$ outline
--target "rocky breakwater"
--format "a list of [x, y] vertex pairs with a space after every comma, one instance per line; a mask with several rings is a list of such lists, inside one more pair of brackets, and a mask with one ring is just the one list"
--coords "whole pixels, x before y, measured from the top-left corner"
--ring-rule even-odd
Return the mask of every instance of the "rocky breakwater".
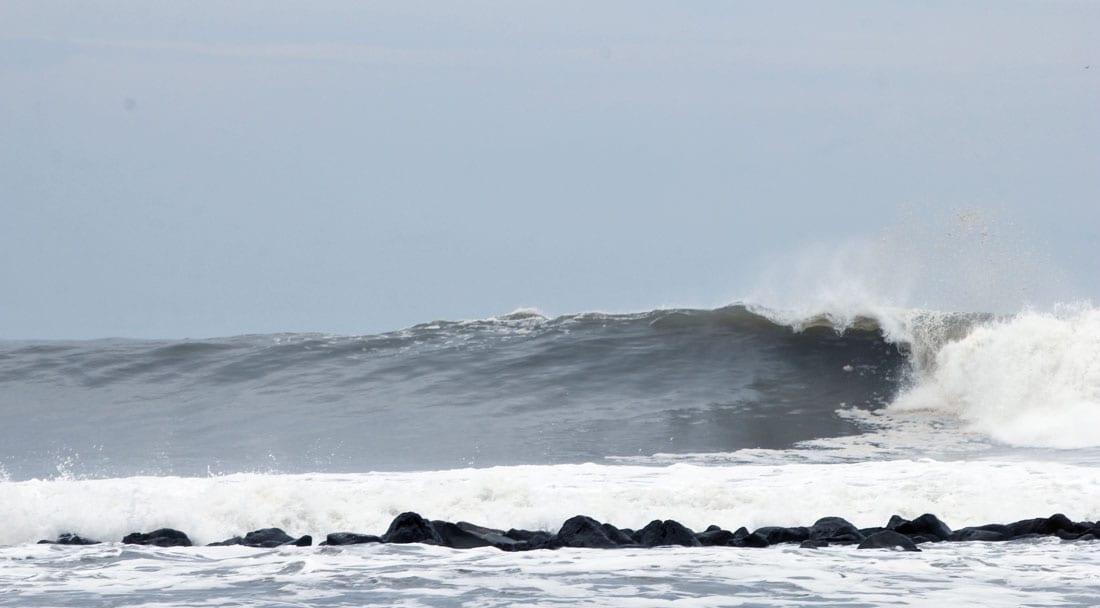
[[[399, 514], [381, 536], [352, 532], [331, 532], [321, 544], [330, 546], [373, 543], [394, 544], [419, 543], [462, 549], [493, 547], [506, 551], [521, 551], [572, 547], [602, 549], [672, 546], [699, 547], [713, 546], [759, 548], [785, 544], [797, 544], [803, 548], [814, 549], [838, 545], [855, 545], [860, 549], [884, 549], [919, 551], [920, 544], [944, 542], [1000, 542], [1050, 536], [1069, 541], [1092, 541], [1100, 538], [1100, 522], [1075, 522], [1061, 514], [1003, 524], [989, 524], [953, 530], [935, 515], [927, 514], [911, 520], [895, 515], [883, 527], [859, 528], [841, 517], [823, 517], [810, 526], [790, 527], [769, 526], [750, 531], [743, 526], [733, 532], [714, 525], [698, 533], [674, 520], [655, 520], [639, 530], [620, 528], [581, 514], [566, 520], [557, 532], [491, 528], [460, 521], [428, 520], [413, 511]], [[314, 541], [310, 535], [294, 537], [278, 528], [266, 528], [207, 545], [212, 546], [238, 545], [261, 548], [287, 546], [310, 547]], [[164, 547], [187, 547], [193, 544], [184, 532], [164, 527], [147, 533], [135, 532], [122, 538], [121, 543]], [[85, 545], [100, 542], [72, 533], [64, 533], [54, 540], [43, 540], [38, 542], [68, 545]]]

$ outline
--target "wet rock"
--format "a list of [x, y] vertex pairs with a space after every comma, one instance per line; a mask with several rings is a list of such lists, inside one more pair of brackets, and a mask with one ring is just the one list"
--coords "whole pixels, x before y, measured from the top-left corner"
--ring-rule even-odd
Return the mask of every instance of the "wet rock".
[[312, 546], [313, 540], [312, 535], [304, 535], [300, 537], [287, 544], [293, 546], [303, 547], [307, 547]]
[[809, 528], [809, 539], [825, 541], [831, 544], [854, 544], [860, 542], [865, 538], [855, 526], [843, 518], [830, 516], [819, 519]]
[[763, 536], [754, 532], [740, 537], [736, 537], [736, 532], [734, 540], [730, 541], [729, 546], [756, 548], [762, 548], [770, 546], [767, 539]]
[[1037, 518], [1019, 521], [1006, 525], [1007, 533], [1010, 537], [1015, 538], [1032, 535], [1055, 535], [1059, 533], [1080, 535], [1089, 531], [1090, 527], [1086, 524], [1076, 524], [1063, 514], [1059, 513], [1046, 518]]
[[725, 546], [735, 539], [735, 533], [722, 529], [717, 526], [710, 526], [705, 531], [695, 534], [696, 539], [698, 540], [701, 546]]
[[141, 533], [137, 532], [129, 534], [122, 539], [122, 543], [163, 547], [185, 547], [192, 546], [192, 543], [186, 534], [180, 531], [168, 528], [163, 528], [147, 533]]
[[884, 530], [868, 536], [858, 544], [858, 549], [900, 549], [904, 551], [921, 551], [910, 538], [898, 532], [890, 530]]
[[303, 546], [312, 546], [312, 537], [308, 535], [295, 539], [278, 528], [267, 528], [248, 533], [245, 537], [235, 536], [229, 539], [208, 544], [207, 546], [232, 546], [236, 545], [260, 548], [271, 548], [284, 545]]
[[793, 527], [789, 528], [785, 527], [772, 526], [758, 529], [753, 533], [761, 536], [766, 539], [769, 544], [792, 543], [800, 543], [810, 538], [810, 530], [805, 527]]
[[635, 534], [635, 541], [641, 546], [650, 547], [676, 545], [683, 546], [701, 546], [693, 531], [674, 520], [654, 520]]
[[555, 539], [559, 546], [570, 547], [609, 548], [617, 547], [618, 543], [611, 539], [600, 523], [592, 518], [582, 515], [577, 515], [564, 522]]
[[531, 531], [514, 529], [510, 529], [504, 534], [507, 538], [521, 542], [523, 544], [512, 547], [515, 550], [530, 550], [542, 548], [556, 548], [554, 545], [555, 539], [554, 535], [544, 531]]
[[391, 523], [386, 533], [381, 537], [383, 543], [394, 543], [403, 544], [408, 543], [443, 544], [442, 539], [430, 523], [418, 514], [413, 512], [406, 512], [397, 516]]
[[887, 529], [892, 530], [910, 537], [920, 536], [926, 539], [933, 539], [937, 541], [948, 541], [952, 535], [952, 530], [934, 515], [926, 513], [911, 521], [902, 518], [896, 515], [892, 517], [887, 525]]
[[56, 540], [42, 540], [38, 541], [38, 544], [50, 544], [73, 545], [85, 545], [100, 544], [101, 541], [94, 540], [85, 538], [75, 534], [69, 533], [61, 533]]
[[974, 527], [968, 527], [957, 530], [952, 533], [950, 540], [959, 542], [976, 541], [992, 542], [1009, 540], [1010, 538], [1006, 526], [998, 524], [989, 524], [984, 526]]
[[450, 547], [464, 549], [490, 546], [509, 551], [523, 550], [528, 548], [525, 542], [509, 538], [504, 531], [480, 526], [466, 522], [453, 523], [444, 521], [433, 521], [432, 526], [440, 536], [444, 545]]
[[817, 540], [806, 540], [799, 544], [800, 548], [816, 549], [830, 546], [828, 542]]
[[321, 543], [321, 545], [341, 546], [346, 545], [374, 543], [381, 543], [382, 539], [378, 536], [346, 532], [339, 532], [337, 533], [331, 533], [326, 536], [326, 540]]
[[634, 532], [621, 530], [612, 525], [604, 522], [601, 526], [609, 539], [616, 543], [619, 546], [633, 546], [636, 544], [634, 538]]

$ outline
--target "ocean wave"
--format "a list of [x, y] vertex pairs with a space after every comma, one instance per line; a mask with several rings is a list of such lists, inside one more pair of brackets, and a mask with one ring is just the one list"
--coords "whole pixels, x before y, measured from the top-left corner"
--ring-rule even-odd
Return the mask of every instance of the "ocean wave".
[[919, 370], [912, 386], [900, 394], [890, 407], [893, 411], [934, 410], [948, 412], [969, 423], [971, 427], [999, 441], [1016, 446], [1055, 448], [1079, 448], [1100, 446], [1100, 436], [1094, 430], [1100, 422], [1100, 310], [1089, 307], [1075, 307], [1048, 313], [1029, 311], [979, 324], [962, 338], [948, 342], [936, 351], [932, 364]]

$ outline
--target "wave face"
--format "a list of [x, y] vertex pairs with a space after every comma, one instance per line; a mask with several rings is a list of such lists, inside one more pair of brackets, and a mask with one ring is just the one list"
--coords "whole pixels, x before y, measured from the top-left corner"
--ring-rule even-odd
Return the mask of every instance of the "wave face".
[[679, 309], [620, 315], [590, 313], [551, 318], [529, 311], [478, 321], [426, 323], [393, 333], [359, 337], [288, 334], [180, 341], [11, 342], [0, 344], [0, 475], [12, 479], [265, 472], [300, 473], [452, 469], [473, 466], [579, 463], [609, 459], [622, 462], [698, 461], [697, 454], [734, 454], [739, 462], [759, 462], [783, 453], [785, 462], [824, 462], [834, 456], [858, 461], [876, 449], [879, 456], [936, 457], [981, 446], [1080, 448], [1100, 445], [1092, 429], [1100, 419], [1100, 311], [1084, 307], [1047, 314], [1028, 312], [1008, 317], [881, 309], [870, 313], [784, 315], [759, 308], [737, 305], [713, 310]]
[[8, 343], [0, 345], [0, 422], [5, 449], [1, 464], [13, 479], [58, 475], [202, 474], [276, 470], [286, 472], [433, 469], [475, 465], [578, 462], [659, 452], [726, 452], [749, 448], [781, 449], [806, 440], [860, 433], [857, 423], [834, 415], [838, 407], [882, 408], [900, 391], [907, 367], [907, 357], [871, 322], [841, 332], [819, 318], [795, 330], [741, 305], [714, 310], [665, 310], [626, 315], [583, 314], [549, 319], [529, 311], [481, 321], [427, 323], [389, 334], [359, 337], [286, 334], [189, 341], [123, 341]]

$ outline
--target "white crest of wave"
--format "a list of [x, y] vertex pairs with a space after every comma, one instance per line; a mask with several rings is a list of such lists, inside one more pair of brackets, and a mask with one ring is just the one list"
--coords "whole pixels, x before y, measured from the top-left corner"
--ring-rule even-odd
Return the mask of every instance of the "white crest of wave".
[[963, 338], [944, 344], [936, 353], [931, 366], [918, 375], [915, 385], [899, 396], [891, 406], [894, 411], [923, 409], [947, 411], [967, 422], [976, 430], [1002, 442], [1017, 446], [1055, 448], [1080, 448], [1100, 445], [1100, 361], [1100, 309], [1078, 307], [1073, 310], [1064, 309], [1052, 313], [1026, 312], [980, 325]]

